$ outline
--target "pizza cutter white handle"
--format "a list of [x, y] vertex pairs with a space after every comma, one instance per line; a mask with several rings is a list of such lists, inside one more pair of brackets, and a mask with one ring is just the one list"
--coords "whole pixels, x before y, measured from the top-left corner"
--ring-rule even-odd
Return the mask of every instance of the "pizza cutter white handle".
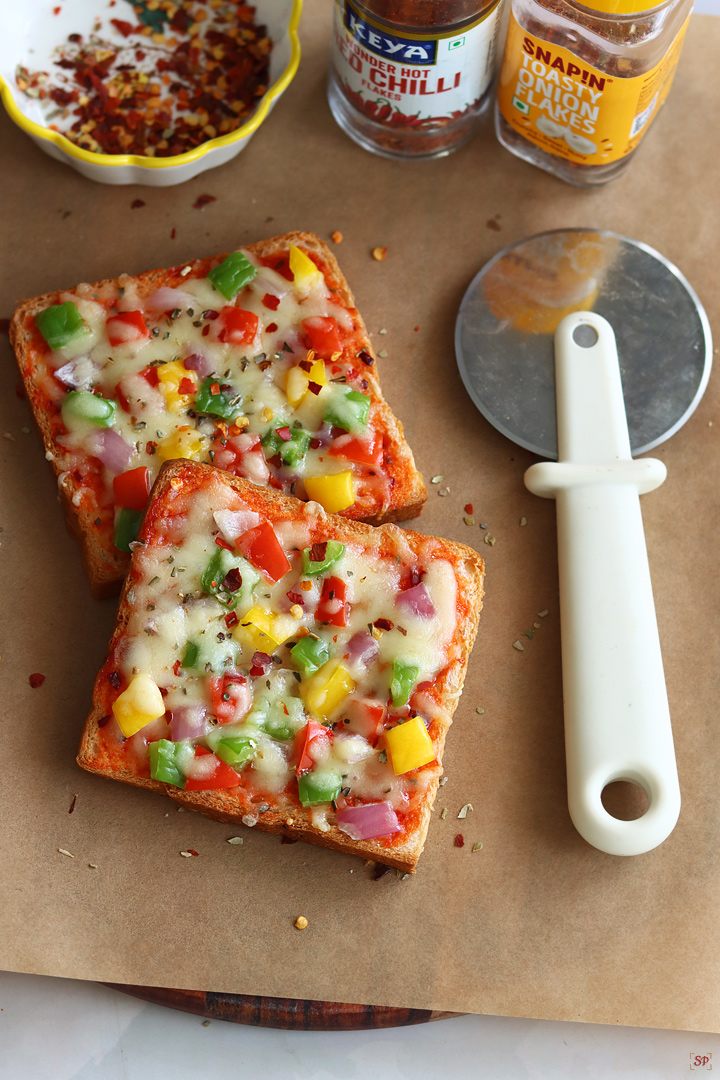
[[[554, 336], [559, 461], [534, 464], [525, 474], [526, 487], [535, 494], [556, 499], [557, 514], [568, 801], [571, 818], [580, 834], [597, 849], [616, 855], [641, 854], [659, 845], [673, 830], [679, 814], [680, 797], [667, 695], [638, 495], [654, 489], [665, 480], [666, 467], [657, 459], [632, 460], [614, 335], [610, 323], [592, 312], [581, 312], [565, 317]], [[628, 780], [644, 788], [650, 805], [643, 816], [630, 822], [616, 819], [601, 805], [602, 790], [615, 780]]]

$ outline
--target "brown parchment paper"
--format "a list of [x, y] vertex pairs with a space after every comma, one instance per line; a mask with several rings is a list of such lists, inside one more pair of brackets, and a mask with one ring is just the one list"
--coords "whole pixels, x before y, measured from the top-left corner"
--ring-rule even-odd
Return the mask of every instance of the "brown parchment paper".
[[[588, 847], [569, 822], [565, 798], [554, 506], [525, 492], [521, 477], [533, 458], [488, 427], [463, 392], [453, 356], [453, 322], [465, 288], [480, 266], [503, 246], [540, 230], [577, 225], [612, 229], [653, 245], [677, 264], [699, 291], [716, 329], [720, 326], [718, 142], [712, 119], [720, 107], [715, 61], [720, 43], [720, 21], [694, 16], [672, 93], [656, 125], [625, 177], [600, 191], [578, 191], [515, 159], [497, 145], [489, 123], [470, 145], [445, 160], [417, 164], [383, 161], [357, 148], [335, 127], [323, 92], [332, 5], [308, 0], [301, 27], [304, 53], [299, 75], [268, 121], [236, 161], [174, 189], [118, 188], [94, 184], [44, 155], [4, 117], [0, 117], [1, 314], [8, 317], [19, 299], [63, 286], [171, 264], [296, 228], [344, 234], [336, 251], [375, 339], [385, 393], [403, 422], [425, 478], [443, 474], [450, 494], [431, 484], [428, 506], [415, 527], [475, 545], [487, 559], [486, 603], [463, 697], [446, 747], [447, 776], [416, 878], [374, 880], [359, 860], [244, 830], [242, 847], [225, 842], [238, 831], [177, 809], [167, 799], [82, 773], [73, 763], [93, 681], [113, 625], [114, 604], [92, 601], [74, 544], [65, 533], [53, 481], [34, 432], [5, 339], [0, 347], [1, 475], [0, 968], [93, 980], [499, 1014], [720, 1031], [720, 873], [718, 551], [720, 528], [720, 389], [715, 375], [695, 416], [656, 454], [668, 464], [668, 482], [642, 501], [675, 734], [684, 807], [673, 835], [655, 852], [623, 860]], [[462, 521], [468, 501], [496, 544]], [[202, 192], [217, 198], [200, 211], [192, 206]], [[370, 257], [376, 244], [389, 248], [384, 263]], [[28, 686], [33, 671], [47, 675], [41, 688]], [[302, 934], [292, 924], [301, 912], [310, 922]], [[467, 801], [475, 807], [462, 822], [455, 815]], [[541, 621], [532, 641], [522, 634]]]

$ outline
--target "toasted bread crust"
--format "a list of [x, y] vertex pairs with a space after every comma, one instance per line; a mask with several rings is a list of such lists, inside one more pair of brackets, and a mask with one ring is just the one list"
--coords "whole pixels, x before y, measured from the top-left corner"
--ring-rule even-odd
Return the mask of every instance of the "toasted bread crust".
[[[94, 596], [102, 598], [117, 594], [129, 564], [128, 555], [109, 548], [103, 534], [108, 527], [96, 525], [97, 509], [82, 498], [83, 486], [71, 472], [63, 471], [61, 464], [63, 453], [57, 442], [53, 428], [53, 415], [38, 377], [36, 362], [44, 345], [34, 322], [35, 315], [49, 306], [72, 298], [72, 290], [57, 290], [21, 302], [12, 319], [9, 332], [19, 369], [48, 458], [58, 480], [59, 492], [69, 530], [80, 544], [82, 559]], [[344, 305], [352, 311], [358, 328], [361, 347], [371, 355], [374, 361], [365, 374], [372, 388], [373, 396], [393, 462], [393, 503], [375, 514], [360, 519], [372, 524], [405, 520], [419, 515], [427, 497], [426, 488], [404, 436], [403, 428], [383, 397], [378, 381], [375, 353], [350, 289], [332, 252], [317, 236], [309, 232], [295, 231], [252, 244], [244, 248], [260, 259], [284, 252], [292, 244], [316, 255], [323, 264], [325, 279]], [[192, 276], [203, 276], [227, 256], [223, 254], [191, 261], [170, 268], [148, 271], [136, 276], [123, 275], [91, 284], [88, 289], [99, 291], [106, 287], [134, 283], [141, 300], [163, 286], [182, 287], [188, 266]], [[350, 507], [342, 516], [358, 516], [358, 508]]]
[[[122, 590], [116, 626], [110, 643], [108, 659], [96, 679], [92, 707], [83, 732], [77, 763], [90, 772], [166, 794], [179, 804], [222, 822], [240, 826], [248, 813], [257, 816], [256, 827], [262, 831], [278, 833], [389, 865], [405, 872], [414, 872], [426, 835], [439, 780], [439, 772], [430, 783], [417, 822], [405, 843], [390, 847], [381, 840], [354, 841], [333, 824], [322, 830], [313, 824], [311, 812], [303, 807], [272, 808], [259, 815], [251, 804], [238, 805], [238, 796], [224, 791], [188, 792], [135, 774], [128, 768], [118, 768], [109, 761], [100, 740], [101, 723], [107, 715], [107, 676], [115, 649], [126, 633], [132, 609], [131, 592], [136, 579], [132, 566]], [[452, 563], [458, 584], [458, 606], [460, 615], [452, 645], [452, 660], [436, 681], [439, 687], [439, 711], [443, 719], [437, 722], [435, 742], [436, 760], [441, 764], [446, 736], [462, 691], [469, 655], [474, 642], [483, 598], [484, 564], [480, 554], [465, 545], [400, 530], [393, 523], [377, 527], [325, 513], [319, 509], [320, 535], [325, 539], [354, 542], [373, 549], [385, 541], [396, 550], [406, 548], [417, 554], [430, 544], [434, 555]], [[150, 507], [161, 506], [171, 488], [191, 482], [197, 486], [209, 477], [218, 477], [241, 497], [244, 503], [271, 521], [302, 513], [306, 504], [276, 492], [260, 488], [230, 474], [222, 473], [210, 466], [180, 460], [164, 465], [152, 489]], [[148, 515], [139, 536], [142, 541], [149, 537]]]

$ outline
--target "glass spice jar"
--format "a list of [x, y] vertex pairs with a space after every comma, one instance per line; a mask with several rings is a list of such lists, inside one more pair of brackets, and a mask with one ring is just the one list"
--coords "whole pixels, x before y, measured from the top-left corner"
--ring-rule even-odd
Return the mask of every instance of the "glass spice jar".
[[466, 142], [476, 131], [478, 121], [489, 102], [501, 0], [336, 0], [328, 88], [329, 106], [339, 126], [361, 146], [385, 157], [407, 159], [433, 158], [446, 155]]
[[571, 0], [513, 0], [495, 110], [496, 133], [501, 143], [516, 155], [577, 186], [603, 184], [623, 173], [667, 96], [676, 67], [694, 0], [668, 0], [648, 10], [646, 0], [592, 0], [592, 8]]

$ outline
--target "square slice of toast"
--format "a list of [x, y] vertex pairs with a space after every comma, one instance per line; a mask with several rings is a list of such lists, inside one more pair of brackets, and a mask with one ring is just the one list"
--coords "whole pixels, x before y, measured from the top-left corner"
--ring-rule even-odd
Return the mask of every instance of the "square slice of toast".
[[441, 772], [445, 738], [460, 695], [482, 605], [484, 572], [483, 559], [470, 547], [386, 525], [378, 528], [325, 512], [317, 502], [303, 502], [203, 464], [179, 460], [166, 464], [158, 476], [133, 553], [106, 662], [99, 673], [77, 761], [90, 772], [165, 793], [184, 806], [225, 822], [283, 834], [413, 872], [422, 849]]
[[9, 333], [47, 457], [55, 471], [70, 530], [77, 536], [93, 592], [100, 597], [117, 591], [128, 567], [128, 550], [151, 485], [164, 461], [179, 458], [206, 461], [253, 482], [304, 499], [313, 497], [333, 512], [375, 524], [410, 518], [420, 513], [427, 493], [400, 425], [381, 394], [374, 351], [346, 280], [329, 248], [311, 233], [296, 232], [249, 245], [237, 251], [135, 276], [81, 285], [24, 301], [14, 315]]

